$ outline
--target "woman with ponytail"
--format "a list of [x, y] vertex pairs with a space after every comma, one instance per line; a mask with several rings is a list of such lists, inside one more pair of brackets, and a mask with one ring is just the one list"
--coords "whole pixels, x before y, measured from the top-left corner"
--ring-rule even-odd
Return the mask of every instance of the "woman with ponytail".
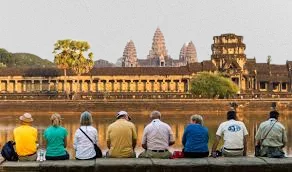
[[66, 138], [68, 134], [67, 130], [63, 127], [61, 125], [61, 117], [59, 114], [55, 113], [51, 116], [50, 121], [51, 119], [51, 126], [48, 127], [44, 132], [44, 136], [46, 143], [46, 159], [49, 160], [65, 160], [69, 159], [69, 155], [66, 150], [67, 143]]

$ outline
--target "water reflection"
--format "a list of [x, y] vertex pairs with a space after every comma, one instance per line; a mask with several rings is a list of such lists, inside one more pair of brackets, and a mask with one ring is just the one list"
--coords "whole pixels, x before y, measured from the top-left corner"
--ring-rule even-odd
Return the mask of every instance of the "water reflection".
[[[170, 125], [175, 135], [176, 143], [172, 148], [172, 150], [178, 150], [182, 148], [181, 140], [185, 127], [189, 121], [190, 113], [182, 113], [184, 112], [174, 114], [162, 112], [162, 120]], [[249, 112], [243, 112], [238, 114], [239, 119], [245, 123], [249, 132], [248, 141], [248, 154], [253, 156], [254, 140], [255, 133], [260, 123], [261, 122], [267, 119], [268, 115], [263, 113]], [[4, 114], [0, 113], [0, 145], [2, 145], [9, 140], [13, 139], [13, 130], [19, 123], [18, 117], [23, 113]], [[96, 127], [98, 131], [98, 138], [100, 147], [104, 150], [107, 150], [106, 143], [106, 130], [108, 125], [114, 121], [114, 116], [115, 112], [107, 112], [106, 114], [98, 113], [93, 113], [94, 127]], [[68, 129], [68, 149], [72, 159], [74, 156], [73, 145], [74, 133], [79, 127], [79, 121], [80, 113], [60, 113], [64, 119], [63, 120], [63, 126]], [[209, 149], [211, 149], [217, 128], [221, 122], [225, 121], [226, 117], [225, 113], [218, 113], [214, 114], [202, 114], [204, 120], [204, 124], [209, 130]], [[133, 113], [132, 116], [132, 122], [136, 125], [138, 137], [137, 146], [137, 152], [142, 151], [141, 144], [141, 139], [144, 127], [149, 123], [148, 113]], [[50, 126], [50, 114], [46, 113], [32, 113], [34, 120], [33, 126], [37, 128], [39, 132], [39, 144], [42, 145], [43, 141], [42, 133], [49, 124]], [[288, 126], [292, 123], [291, 117], [292, 113], [285, 112], [281, 112], [280, 120], [286, 128], [288, 137], [288, 143], [286, 148], [285, 146], [285, 151], [288, 155], [292, 155], [292, 127]]]

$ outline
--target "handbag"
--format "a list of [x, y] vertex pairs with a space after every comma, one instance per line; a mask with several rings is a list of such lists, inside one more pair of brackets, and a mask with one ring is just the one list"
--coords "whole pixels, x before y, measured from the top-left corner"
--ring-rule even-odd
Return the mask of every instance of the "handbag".
[[184, 158], [184, 154], [183, 151], [174, 151], [171, 157], [171, 159]]
[[101, 158], [102, 157], [102, 153], [101, 149], [97, 146], [97, 144], [93, 142], [89, 136], [80, 128], [79, 129], [92, 143], [94, 147], [96, 154], [95, 158]]
[[255, 144], [255, 155], [256, 157], [260, 156], [261, 152], [261, 145], [263, 141], [264, 141], [271, 130], [277, 121], [277, 119], [275, 122], [269, 130], [263, 139], [262, 138], [256, 146]]

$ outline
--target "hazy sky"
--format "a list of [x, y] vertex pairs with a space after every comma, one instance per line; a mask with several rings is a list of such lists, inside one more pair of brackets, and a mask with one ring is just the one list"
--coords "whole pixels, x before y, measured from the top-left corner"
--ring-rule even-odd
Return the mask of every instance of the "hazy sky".
[[122, 54], [127, 41], [133, 40], [136, 47], [138, 58], [145, 58], [151, 48], [152, 40], [155, 30], [159, 26], [164, 35], [168, 52], [173, 58], [177, 59], [181, 48], [184, 43], [192, 40], [196, 47], [199, 61], [210, 59], [213, 36], [225, 33], [233, 33], [244, 36], [244, 41], [247, 47], [245, 52], [249, 58], [256, 57], [257, 62], [265, 62], [268, 55], [272, 55], [272, 63], [283, 64], [288, 60], [292, 60], [292, 0], [178, 0], [2, 0], [0, 11], [0, 46], [12, 52], [28, 52], [53, 61], [53, 44], [59, 39], [69, 39], [86, 40], [91, 44], [91, 49], [95, 55], [94, 60], [103, 59], [115, 62]]

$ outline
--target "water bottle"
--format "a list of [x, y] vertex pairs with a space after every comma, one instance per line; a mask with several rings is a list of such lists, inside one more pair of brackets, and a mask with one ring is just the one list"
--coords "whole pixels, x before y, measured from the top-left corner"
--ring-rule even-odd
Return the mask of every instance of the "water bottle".
[[40, 161], [40, 151], [41, 150], [37, 151], [37, 161]]
[[45, 151], [42, 149], [40, 149], [40, 161], [45, 161], [46, 160], [45, 155]]
[[45, 160], [44, 155], [44, 150], [42, 149], [40, 149], [40, 161], [44, 161]]

